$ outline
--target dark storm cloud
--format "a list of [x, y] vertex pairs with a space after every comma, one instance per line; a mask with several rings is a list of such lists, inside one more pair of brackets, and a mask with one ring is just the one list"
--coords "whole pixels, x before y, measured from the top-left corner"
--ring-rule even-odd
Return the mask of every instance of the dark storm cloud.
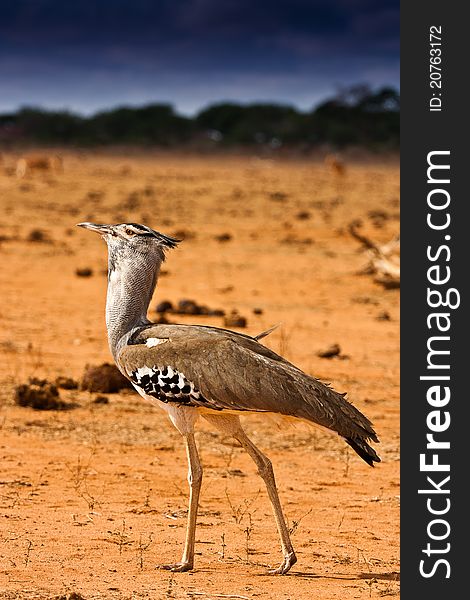
[[398, 84], [399, 0], [374, 1], [370, 0], [179, 0], [82, 0], [78, 2], [51, 0], [18, 0], [0, 5], [0, 84], [4, 92], [0, 107], [15, 104], [41, 104], [91, 110], [95, 107], [127, 102], [136, 103], [154, 100], [169, 100], [182, 110], [191, 111], [208, 102], [223, 98], [240, 100], [268, 99], [292, 102], [304, 107], [311, 106], [318, 97], [333, 90], [334, 86], [362, 81]]

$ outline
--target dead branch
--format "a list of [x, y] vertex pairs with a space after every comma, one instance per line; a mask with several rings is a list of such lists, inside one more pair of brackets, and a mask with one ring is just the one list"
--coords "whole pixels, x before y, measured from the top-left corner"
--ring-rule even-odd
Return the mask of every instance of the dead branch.
[[367, 251], [369, 255], [369, 261], [361, 271], [361, 274], [369, 274], [374, 276], [374, 281], [382, 285], [387, 289], [391, 289], [400, 287], [400, 238], [397, 236], [385, 244], [379, 245], [357, 230], [362, 226], [361, 220], [356, 220], [349, 223], [348, 230], [352, 237], [358, 241]]

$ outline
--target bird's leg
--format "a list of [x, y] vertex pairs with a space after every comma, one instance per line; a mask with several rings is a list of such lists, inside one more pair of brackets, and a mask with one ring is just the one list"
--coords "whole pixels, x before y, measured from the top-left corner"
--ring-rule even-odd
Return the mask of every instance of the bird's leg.
[[259, 474], [265, 482], [269, 498], [271, 502], [273, 511], [281, 542], [284, 559], [278, 568], [270, 570], [269, 574], [286, 574], [297, 561], [297, 560], [290, 538], [289, 533], [282, 509], [276, 486], [273, 468], [270, 459], [263, 454], [251, 441], [241, 428], [234, 436], [251, 457], [257, 466]]
[[188, 476], [188, 480], [190, 488], [190, 498], [185, 546], [181, 563], [188, 565], [188, 568], [192, 568], [194, 560], [195, 542], [196, 526], [199, 498], [202, 481], [203, 470], [199, 458], [195, 441], [194, 434], [192, 433], [186, 436], [186, 445], [189, 467]]
[[177, 572], [187, 571], [193, 569], [194, 560], [195, 544], [196, 524], [200, 491], [201, 487], [203, 470], [199, 458], [195, 441], [194, 432], [184, 434], [189, 467], [188, 476], [188, 480], [190, 488], [190, 494], [186, 536], [184, 549], [181, 561], [179, 563], [166, 565], [160, 565], [157, 567]]
[[278, 568], [270, 570], [268, 574], [285, 574], [297, 561], [295, 553], [292, 545], [276, 487], [275, 479], [271, 461], [253, 444], [244, 431], [240, 423], [238, 416], [232, 415], [203, 415], [205, 419], [217, 426], [223, 433], [231, 435], [238, 441], [251, 457], [257, 466], [259, 475], [261, 476], [265, 483], [272, 506], [280, 538], [284, 559]]

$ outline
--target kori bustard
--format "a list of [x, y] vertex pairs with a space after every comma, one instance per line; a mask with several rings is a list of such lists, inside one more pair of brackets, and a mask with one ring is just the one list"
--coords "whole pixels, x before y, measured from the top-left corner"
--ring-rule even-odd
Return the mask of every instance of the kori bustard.
[[262, 334], [256, 338], [220, 328], [199, 325], [153, 324], [147, 317], [147, 312], [167, 250], [175, 247], [179, 241], [145, 226], [134, 223], [108, 225], [85, 222], [78, 225], [102, 236], [108, 247], [108, 283], [106, 307], [106, 320], [110, 350], [119, 369], [132, 383], [139, 394], [167, 412], [171, 421], [184, 438], [189, 466], [188, 477], [190, 492], [186, 537], [182, 559], [179, 563], [161, 566], [174, 571], [192, 570], [194, 563], [196, 520], [202, 477], [202, 471], [194, 436], [194, 424], [200, 415], [224, 433], [232, 435], [253, 459], [266, 486], [281, 541], [283, 560], [279, 567], [268, 572], [275, 574], [286, 574], [297, 560], [293, 548], [277, 491], [271, 462], [248, 438], [240, 423], [239, 414], [254, 412], [277, 413], [313, 422], [336, 432], [371, 466], [380, 459], [367, 440], [379, 441], [369, 420], [340, 394], [304, 372], [259, 342]]

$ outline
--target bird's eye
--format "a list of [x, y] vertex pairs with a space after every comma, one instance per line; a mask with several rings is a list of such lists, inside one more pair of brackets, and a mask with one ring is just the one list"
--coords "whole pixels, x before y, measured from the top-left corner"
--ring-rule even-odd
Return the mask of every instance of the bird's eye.
[[126, 235], [127, 235], [131, 236], [135, 234], [135, 233], [132, 229], [126, 228], [125, 231]]

